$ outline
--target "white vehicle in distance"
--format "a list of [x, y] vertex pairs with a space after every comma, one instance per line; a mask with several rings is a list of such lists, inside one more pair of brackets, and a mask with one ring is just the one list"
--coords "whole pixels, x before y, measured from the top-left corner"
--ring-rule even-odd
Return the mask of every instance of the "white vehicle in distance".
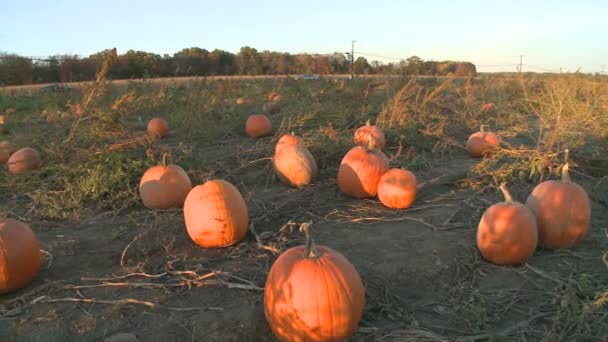
[[303, 74], [294, 77], [295, 80], [318, 80], [319, 78], [319, 76], [318, 75], [310, 74]]

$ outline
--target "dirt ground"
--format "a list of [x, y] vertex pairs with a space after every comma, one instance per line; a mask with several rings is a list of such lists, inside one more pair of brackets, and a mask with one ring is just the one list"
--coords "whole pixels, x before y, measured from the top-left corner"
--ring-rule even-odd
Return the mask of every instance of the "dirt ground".
[[[483, 340], [495, 334], [507, 334], [516, 340], [536, 330], [546, 329], [550, 296], [545, 292], [601, 270], [601, 251], [604, 243], [605, 207], [594, 203], [592, 230], [577, 248], [560, 252], [538, 251], [525, 266], [517, 267], [494, 267], [482, 261], [475, 246], [476, 224], [485, 207], [501, 199], [496, 191], [475, 192], [455, 186], [474, 162], [463, 153], [435, 159], [429, 171], [419, 175], [420, 182], [428, 182], [420, 192], [413, 208], [399, 211], [387, 210], [377, 200], [355, 201], [336, 192], [335, 175], [338, 164], [325, 168], [315, 184], [302, 190], [290, 189], [273, 179], [269, 161], [262, 161], [223, 175], [245, 190], [255, 228], [265, 244], [285, 248], [302, 243], [296, 224], [312, 219], [317, 242], [341, 252], [356, 266], [366, 286], [367, 306], [355, 341], [396, 340], [449, 340], [460, 337], [466, 340]], [[35, 282], [24, 290], [2, 299], [5, 310], [15, 310], [0, 320], [1, 341], [99, 341], [118, 332], [133, 332], [143, 341], [273, 341], [263, 313], [263, 288], [266, 274], [276, 255], [258, 246], [253, 236], [230, 248], [211, 250], [195, 247], [185, 233], [181, 210], [158, 211], [138, 210], [110, 217], [102, 215], [76, 225], [42, 224], [36, 227], [40, 239], [52, 256]], [[217, 145], [200, 150], [199, 158], [211, 161], [219, 155], [245, 149], [249, 141], [244, 138], [221, 150]], [[516, 198], [523, 202], [526, 189], [514, 189]], [[199, 277], [215, 270], [217, 274], [203, 280]], [[122, 304], [114, 302], [127, 299], [135, 302]], [[607, 282], [606, 273], [599, 281]]]

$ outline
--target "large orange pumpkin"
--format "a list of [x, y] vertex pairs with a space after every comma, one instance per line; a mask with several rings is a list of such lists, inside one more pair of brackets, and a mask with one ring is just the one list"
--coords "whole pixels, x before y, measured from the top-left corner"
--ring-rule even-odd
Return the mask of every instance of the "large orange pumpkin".
[[318, 168], [314, 158], [305, 146], [291, 144], [293, 145], [288, 145], [279, 150], [279, 152], [273, 159], [273, 163], [275, 171], [278, 176], [285, 184], [300, 188], [311, 183], [318, 174]]
[[500, 188], [505, 198], [505, 202], [492, 205], [482, 215], [477, 232], [477, 244], [480, 251], [484, 258], [490, 262], [497, 265], [511, 265], [520, 264], [526, 261], [534, 252], [537, 246], [538, 240], [538, 231], [535, 218], [531, 210], [526, 206], [513, 200], [505, 185], [503, 183]]
[[184, 205], [185, 224], [190, 238], [198, 245], [209, 248], [229, 246], [243, 239], [248, 231], [249, 217], [247, 206], [239, 191], [230, 183], [223, 180], [210, 180], [204, 184], [194, 187], [187, 196]]
[[276, 147], [275, 148], [275, 155], [283, 148], [289, 145], [300, 145], [301, 143], [301, 139], [292, 132], [291, 134], [287, 134], [282, 136], [277, 143]]
[[552, 249], [567, 248], [574, 246], [586, 235], [590, 227], [591, 213], [591, 203], [588, 194], [581, 186], [571, 181], [569, 174], [569, 166], [567, 162], [562, 169], [562, 180], [547, 180], [537, 185], [527, 199], [526, 204], [535, 214], [539, 232], [539, 244], [544, 247]]
[[469, 137], [466, 144], [466, 148], [470, 156], [478, 158], [488, 154], [499, 146], [499, 140], [496, 134], [485, 130], [486, 125], [481, 125], [480, 131], [473, 134]]
[[368, 147], [357, 146], [351, 149], [343, 158], [339, 167], [337, 179], [339, 188], [343, 193], [356, 198], [368, 198], [375, 197], [377, 193], [378, 184], [382, 176], [389, 168], [389, 163], [388, 159], [381, 150], [377, 149], [374, 144], [374, 138], [370, 139]]
[[149, 122], [147, 126], [147, 132], [149, 136], [156, 138], [161, 138], [167, 136], [169, 129], [167, 122], [162, 118], [154, 118], [149, 121]]
[[139, 190], [143, 203], [147, 208], [156, 209], [181, 208], [183, 205], [186, 197], [192, 188], [192, 184], [186, 172], [180, 166], [172, 164], [167, 164], [167, 155], [164, 153], [161, 165], [154, 166], [148, 169], [142, 177], [139, 186]]
[[250, 115], [246, 123], [246, 131], [249, 136], [254, 137], [260, 137], [268, 135], [272, 132], [272, 124], [268, 117], [264, 115]]
[[371, 125], [370, 121], [368, 120], [365, 125], [360, 127], [355, 131], [354, 138], [354, 144], [362, 146], [367, 146], [370, 139], [370, 134], [374, 138], [376, 145], [381, 149], [385, 147], [385, 137], [383, 131], [375, 125]]
[[397, 209], [402, 209], [409, 208], [415, 200], [417, 191], [416, 177], [412, 172], [402, 169], [391, 169], [383, 174], [379, 182], [377, 191], [379, 200], [387, 207]]
[[12, 219], [2, 219], [0, 222], [0, 295], [23, 288], [33, 280], [40, 270], [40, 254], [39, 243], [36, 236], [28, 224]]
[[40, 155], [38, 151], [34, 149], [29, 147], [25, 147], [17, 151], [11, 155], [7, 162], [8, 167], [8, 171], [12, 174], [18, 174], [40, 168], [41, 164], [41, 160]]
[[315, 342], [344, 341], [355, 332], [362, 315], [365, 304], [365, 290], [357, 270], [341, 253], [324, 246], [316, 246], [311, 237], [308, 224], [304, 224], [301, 228], [307, 235], [306, 245], [291, 248], [279, 256], [270, 269], [265, 285], [264, 298], [265, 315], [274, 334], [281, 341]]

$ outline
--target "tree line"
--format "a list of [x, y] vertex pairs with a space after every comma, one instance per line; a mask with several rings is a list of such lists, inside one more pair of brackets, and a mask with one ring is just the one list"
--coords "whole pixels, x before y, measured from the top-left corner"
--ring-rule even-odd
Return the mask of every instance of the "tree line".
[[[172, 55], [130, 50], [118, 56], [108, 72], [108, 79], [121, 79], [192, 76], [237, 75], [251, 75], [324, 74], [347, 74], [351, 72], [350, 56], [342, 53], [336, 53], [328, 55], [314, 54], [293, 54], [271, 51], [259, 51], [254, 48], [247, 46], [241, 48], [237, 54], [217, 49], [210, 51], [196, 47], [186, 48]], [[13, 54], [0, 53], [0, 85], [17, 85], [37, 83], [72, 82], [93, 80], [107, 50], [84, 57], [73, 55], [57, 55], [42, 59], [34, 59]], [[470, 62], [432, 61], [425, 61], [415, 56], [393, 63], [382, 63], [376, 60], [369, 62], [364, 56], [359, 56], [352, 64], [352, 71], [356, 74], [444, 75], [453, 74], [464, 76], [472, 76], [476, 74], [475, 66]]]

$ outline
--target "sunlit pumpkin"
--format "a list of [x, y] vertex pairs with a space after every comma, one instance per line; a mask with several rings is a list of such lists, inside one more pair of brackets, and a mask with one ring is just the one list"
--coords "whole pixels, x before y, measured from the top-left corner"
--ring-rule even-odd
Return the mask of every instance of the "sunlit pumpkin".
[[8, 171], [12, 174], [18, 174], [29, 171], [38, 169], [41, 165], [41, 159], [40, 155], [38, 151], [34, 149], [29, 147], [25, 147], [17, 151], [11, 155], [7, 162], [8, 167]]
[[241, 97], [239, 98], [237, 98], [236, 103], [237, 105], [241, 105], [245, 103], [245, 99]]
[[306, 234], [306, 245], [291, 248], [280, 255], [269, 271], [264, 290], [264, 312], [271, 329], [276, 337], [281, 341], [315, 342], [344, 341], [356, 332], [365, 304], [365, 289], [356, 268], [340, 253], [327, 247], [315, 245], [311, 236], [309, 224], [303, 224], [301, 228]]
[[379, 182], [377, 191], [379, 200], [387, 207], [397, 209], [402, 209], [409, 208], [414, 202], [416, 197], [417, 189], [416, 177], [412, 172], [402, 169], [391, 169], [383, 174]]
[[499, 139], [495, 133], [486, 131], [486, 126], [481, 124], [480, 131], [473, 134], [469, 137], [466, 144], [466, 148], [470, 156], [478, 158], [483, 156], [489, 153], [494, 149], [499, 148]]
[[156, 209], [181, 208], [183, 205], [186, 197], [192, 188], [192, 184], [186, 172], [180, 166], [167, 163], [167, 154], [164, 154], [161, 164], [150, 168], [144, 173], [140, 181], [139, 190], [143, 203], [147, 208]]
[[267, 99], [268, 101], [275, 102], [279, 102], [281, 99], [281, 95], [276, 92], [272, 92], [268, 94]]
[[280, 149], [273, 159], [274, 170], [281, 181], [288, 185], [300, 188], [311, 183], [318, 174], [318, 168], [314, 158], [305, 146], [291, 144]]
[[500, 188], [505, 198], [505, 202], [492, 205], [482, 215], [477, 232], [477, 245], [483, 257], [490, 262], [497, 265], [514, 265], [523, 263], [533, 254], [537, 246], [538, 240], [538, 231], [534, 215], [528, 207], [514, 200], [507, 189], [505, 184], [502, 184]]
[[562, 180], [547, 180], [537, 185], [527, 199], [526, 204], [535, 215], [539, 233], [539, 244], [544, 247], [552, 249], [567, 248], [574, 246], [585, 237], [590, 227], [591, 215], [591, 202], [587, 193], [582, 187], [571, 180], [569, 174], [569, 166], [568, 162], [562, 167]]
[[273, 114], [278, 113], [281, 109], [280, 104], [277, 102], [268, 102], [263, 105], [263, 111], [266, 113]]
[[371, 125], [370, 121], [368, 120], [365, 125], [360, 127], [355, 131], [354, 138], [354, 144], [362, 146], [367, 146], [371, 135], [372, 135], [375, 141], [377, 147], [381, 149], [385, 147], [385, 137], [383, 131], [375, 125]]
[[191, 239], [200, 246], [209, 248], [230, 246], [243, 239], [248, 231], [249, 217], [247, 205], [237, 188], [227, 181], [221, 180], [211, 180], [201, 185], [194, 187], [187, 196], [184, 205], [184, 214], [187, 231]]
[[288, 146], [289, 145], [300, 145], [301, 143], [301, 139], [292, 132], [291, 134], [287, 134], [282, 136], [277, 143], [277, 144], [275, 148], [275, 155], [284, 147]]
[[36, 276], [39, 272], [40, 268], [40, 251], [38, 239], [28, 224], [12, 219], [9, 218], [5, 219], [0, 219], [0, 295], [20, 289], [29, 284]]
[[247, 119], [246, 126], [246, 131], [248, 135], [255, 138], [264, 136], [268, 135], [272, 133], [272, 124], [268, 117], [260, 114], [261, 115], [252, 115]]
[[149, 122], [147, 126], [147, 132], [149, 136], [156, 138], [161, 138], [167, 136], [167, 135], [169, 131], [169, 127], [166, 121], [162, 118], [154, 118], [149, 121]]
[[481, 107], [482, 112], [488, 112], [494, 110], [495, 106], [493, 103], [486, 103]]
[[5, 124], [7, 120], [7, 116], [5, 115], [0, 115], [0, 125], [4, 125]]
[[369, 141], [369, 147], [357, 146], [351, 149], [343, 158], [339, 167], [337, 180], [339, 188], [343, 193], [356, 198], [368, 198], [375, 197], [377, 193], [378, 184], [382, 176], [389, 168], [389, 161], [385, 154], [380, 150], [376, 148], [373, 137]]

